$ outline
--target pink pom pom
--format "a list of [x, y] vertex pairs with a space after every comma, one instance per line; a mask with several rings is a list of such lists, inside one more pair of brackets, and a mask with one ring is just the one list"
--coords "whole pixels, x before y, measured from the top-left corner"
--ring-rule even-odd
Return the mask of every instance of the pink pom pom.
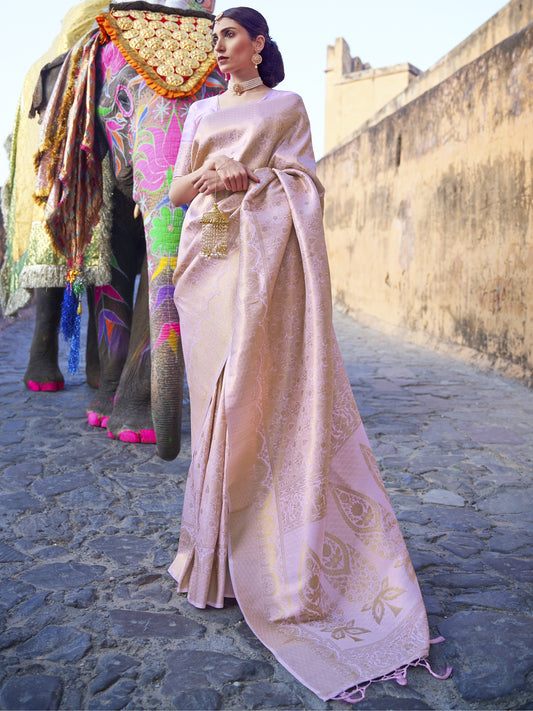
[[137, 443], [141, 440], [139, 436], [136, 432], [132, 431], [125, 431], [119, 434], [119, 441], [133, 443]]
[[99, 426], [100, 424], [100, 418], [97, 413], [90, 411], [87, 414], [88, 424], [91, 426]]
[[40, 387], [41, 391], [57, 391], [62, 390], [64, 386], [64, 382], [47, 382], [49, 383], [44, 383], [40, 384]]
[[28, 381], [27, 388], [35, 392], [40, 391], [53, 391], [53, 392], [61, 390], [64, 388], [64, 382], [55, 382], [57, 381], [38, 383], [34, 381]]

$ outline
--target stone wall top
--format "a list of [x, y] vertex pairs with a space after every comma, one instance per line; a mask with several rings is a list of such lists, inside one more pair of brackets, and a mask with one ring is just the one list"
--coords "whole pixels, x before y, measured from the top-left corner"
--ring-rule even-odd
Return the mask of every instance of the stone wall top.
[[[331, 150], [334, 150], [347, 143], [355, 136], [374, 125], [442, 82], [464, 66], [470, 63], [510, 36], [520, 31], [533, 22], [533, 0], [511, 0], [505, 6], [458, 45], [440, 59], [431, 67], [409, 83], [408, 87], [385, 105]], [[328, 55], [328, 70], [329, 66], [329, 53]]]

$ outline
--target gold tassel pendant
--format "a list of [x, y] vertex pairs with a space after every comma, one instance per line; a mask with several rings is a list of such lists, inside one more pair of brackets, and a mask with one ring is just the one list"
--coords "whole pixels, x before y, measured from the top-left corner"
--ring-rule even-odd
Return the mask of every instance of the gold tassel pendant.
[[223, 258], [227, 257], [228, 251], [228, 235], [229, 217], [218, 208], [218, 204], [215, 201], [212, 211], [204, 213], [201, 219], [202, 231], [200, 256], [208, 258]]

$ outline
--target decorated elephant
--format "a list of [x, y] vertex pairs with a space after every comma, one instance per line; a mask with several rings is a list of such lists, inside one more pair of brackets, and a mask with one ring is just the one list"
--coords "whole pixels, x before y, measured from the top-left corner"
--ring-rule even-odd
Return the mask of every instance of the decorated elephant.
[[[98, 389], [87, 410], [89, 425], [106, 427], [110, 435], [129, 442], [155, 442], [150, 403], [150, 360], [148, 304], [144, 232], [142, 220], [134, 217], [134, 203], [116, 187], [112, 190], [110, 235], [111, 255], [111, 280], [108, 285], [92, 286], [87, 289], [88, 320], [86, 358], [86, 372], [88, 384]], [[63, 388], [64, 379], [58, 364], [58, 337], [64, 288], [36, 288], [36, 317], [29, 362], [23, 380], [31, 390], [59, 390]], [[134, 302], [135, 279], [140, 272], [144, 260], [144, 266]]]
[[[12, 316], [29, 302], [34, 287], [53, 285], [43, 278], [47, 267], [51, 283], [61, 270], [60, 262], [52, 250], [49, 238], [39, 243], [32, 240], [32, 235], [38, 238], [44, 216], [42, 207], [36, 204], [33, 198], [35, 186], [34, 158], [39, 142], [40, 126], [36, 116], [35, 98], [40, 108], [50, 94], [58, 70], [67, 51], [90, 31], [96, 15], [106, 7], [108, 0], [84, 0], [68, 11], [63, 20], [60, 32], [52, 42], [48, 51], [33, 64], [26, 76], [19, 100], [11, 138], [10, 167], [8, 179], [2, 190], [2, 209], [6, 231], [6, 252], [0, 275], [0, 302], [4, 315]], [[32, 271], [32, 265], [38, 265], [37, 271]], [[63, 285], [58, 278], [55, 287]], [[48, 70], [41, 74], [44, 67]], [[94, 283], [98, 281], [95, 274]]]
[[[35, 289], [37, 309], [36, 328], [31, 350], [30, 362], [25, 380], [31, 389], [59, 390], [63, 385], [63, 378], [57, 362], [57, 330], [62, 292], [60, 288], [43, 290], [38, 288], [52, 283], [60, 266], [52, 251], [49, 238], [41, 239], [43, 211], [33, 200], [35, 177], [33, 166], [39, 138], [39, 124], [35, 111], [42, 108], [49, 96], [66, 52], [78, 41], [90, 31], [95, 15], [107, 6], [106, 0], [84, 0], [68, 11], [63, 20], [60, 32], [52, 42], [48, 51], [34, 63], [28, 72], [21, 93], [10, 143], [10, 173], [2, 192], [2, 210], [6, 227], [6, 251], [0, 274], [0, 303], [4, 315], [13, 316], [29, 302]], [[88, 340], [87, 375], [89, 382], [96, 386], [101, 376], [95, 339]], [[34, 265], [39, 265], [37, 273], [33, 270]]]
[[[58, 335], [64, 287], [49, 285], [62, 283], [66, 272], [65, 259], [52, 251], [49, 237], [43, 229], [43, 209], [33, 201], [34, 183], [33, 158], [38, 146], [39, 126], [36, 115], [44, 112], [67, 51], [94, 28], [96, 15], [107, 7], [107, 0], [85, 0], [67, 12], [60, 31], [48, 51], [31, 67], [25, 80], [14, 129], [10, 177], [4, 189], [3, 209], [8, 227], [7, 252], [0, 276], [0, 301], [5, 315], [12, 316], [27, 303], [35, 291], [36, 317], [29, 361], [24, 380], [31, 390], [57, 391], [63, 388], [64, 379], [58, 364]], [[87, 411], [91, 424], [106, 424], [111, 413], [110, 432], [128, 441], [153, 441], [153, 428], [150, 409], [148, 304], [146, 278], [141, 281], [133, 314], [133, 285], [145, 252], [143, 220], [133, 217], [134, 204], [130, 195], [124, 195], [108, 179], [105, 190], [109, 198], [104, 201], [108, 225], [107, 234], [97, 233], [86, 259], [95, 287], [88, 290], [88, 316], [86, 370], [88, 383], [100, 389]], [[119, 380], [123, 372], [128, 386], [117, 392]], [[130, 332], [132, 320], [136, 325], [131, 339]], [[128, 347], [131, 355], [127, 361]]]
[[[99, 228], [103, 202], [101, 155], [108, 149], [117, 188], [131, 197], [140, 210], [146, 243], [150, 346], [140, 318], [133, 326], [136, 357], [123, 372], [115, 398], [99, 392], [90, 409], [97, 421], [105, 420], [107, 408], [115, 401], [111, 423], [117, 412], [127, 415], [128, 407], [120, 407], [123, 393], [132, 393], [132, 385], [142, 381], [147, 368], [147, 354], [151, 353], [151, 407], [159, 456], [170, 460], [178, 454], [183, 376], [178, 319], [172, 296], [172, 279], [184, 210], [170, 206], [167, 195], [184, 119], [190, 102], [222, 90], [226, 84], [217, 70], [211, 46], [212, 0], [201, 3], [174, 1], [172, 8], [140, 3], [112, 4], [109, 11], [97, 17], [101, 31], [78, 43], [69, 53], [57, 81], [44, 118], [36, 194], [45, 207], [45, 222], [54, 246], [67, 260], [67, 291], [76, 305], [85, 281], [90, 281], [86, 261], [94, 233]], [[104, 309], [96, 312], [100, 338], [107, 337], [106, 345], [120, 344], [122, 324], [117, 322], [115, 309], [110, 320]], [[122, 298], [122, 292], [111, 285], [101, 290], [108, 302]], [[121, 416], [117, 415], [116, 431], [120, 428]], [[122, 267], [117, 261], [115, 270], [119, 275]], [[137, 423], [137, 431], [147, 430]]]

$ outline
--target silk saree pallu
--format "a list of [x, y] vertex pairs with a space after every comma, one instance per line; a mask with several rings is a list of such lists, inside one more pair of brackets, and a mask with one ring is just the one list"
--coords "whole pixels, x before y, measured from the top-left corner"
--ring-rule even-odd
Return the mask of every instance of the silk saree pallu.
[[175, 298], [180, 317], [185, 360], [191, 397], [193, 457], [187, 482], [178, 553], [169, 570], [193, 605], [223, 607], [225, 596], [235, 596], [251, 629], [294, 676], [325, 701], [376, 677], [405, 675], [405, 666], [424, 660], [429, 647], [427, 618], [416, 577], [355, 404], [332, 326], [330, 282], [322, 224], [321, 187], [316, 178], [308, 121], [299, 96], [277, 90], [258, 103], [210, 112], [199, 121], [195, 137], [179, 156], [180, 175], [196, 169], [215, 153], [235, 157], [256, 172], [261, 182], [251, 183], [246, 193], [216, 195], [219, 208], [229, 216], [228, 256], [220, 259], [201, 257], [202, 215], [213, 207], [213, 197], [199, 195], [192, 202], [186, 214], [175, 275]]

